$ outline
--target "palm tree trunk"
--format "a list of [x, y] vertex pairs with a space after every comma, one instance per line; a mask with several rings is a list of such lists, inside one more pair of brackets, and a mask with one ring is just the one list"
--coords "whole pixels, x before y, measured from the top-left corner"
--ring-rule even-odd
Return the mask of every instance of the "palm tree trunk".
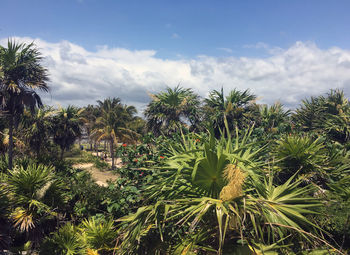
[[63, 160], [64, 153], [64, 149], [62, 148], [61, 147], [61, 152], [60, 159]]
[[9, 121], [9, 142], [8, 155], [9, 169], [13, 170], [12, 169], [13, 167], [13, 145], [14, 147], [13, 140], [13, 136], [14, 122], [14, 118], [11, 114]]
[[112, 171], [115, 167], [114, 164], [114, 150], [113, 143], [113, 139], [111, 139], [110, 144], [110, 149], [112, 164]]

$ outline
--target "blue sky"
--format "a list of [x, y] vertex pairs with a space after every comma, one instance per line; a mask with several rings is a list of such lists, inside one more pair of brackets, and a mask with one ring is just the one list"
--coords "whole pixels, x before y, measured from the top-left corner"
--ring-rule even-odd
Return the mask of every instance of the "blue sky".
[[90, 50], [94, 50], [97, 45], [107, 45], [111, 47], [122, 47], [130, 49], [152, 49], [157, 50], [159, 56], [172, 58], [178, 55], [189, 57], [203, 54], [217, 56], [227, 55], [244, 56], [260, 56], [264, 52], [246, 47], [261, 42], [274, 46], [283, 48], [288, 47], [297, 41], [312, 41], [322, 48], [337, 46], [344, 48], [350, 48], [350, 35], [349, 31], [350, 19], [350, 1], [297, 0], [289, 1], [272, 0], [256, 1], [231, 1], [195, 0], [169, 1], [163, 0], [153, 1], [138, 0], [140, 1], [70, 0], [51, 1], [47, 0], [2, 0], [0, 33], [1, 37], [18, 36], [38, 37], [53, 42], [61, 40], [68, 40], [83, 46]]
[[34, 40], [45, 56], [47, 66], [51, 73], [52, 94], [46, 99], [53, 104], [79, 104], [90, 103], [107, 96], [119, 96], [127, 102], [135, 104], [141, 109], [149, 100], [147, 93], [153, 93], [162, 88], [179, 84], [192, 88], [204, 98], [208, 91], [222, 87], [227, 91], [235, 87], [242, 89], [248, 88], [259, 95], [262, 103], [272, 103], [279, 100], [289, 107], [294, 107], [304, 97], [327, 92], [331, 88], [338, 87], [350, 92], [350, 35], [349, 31], [350, 19], [350, 1], [301, 0], [285, 1], [279, 0], [231, 1], [197, 0], [159, 1], [75, 0], [1, 0], [0, 40], [3, 45], [10, 36], [28, 42]]

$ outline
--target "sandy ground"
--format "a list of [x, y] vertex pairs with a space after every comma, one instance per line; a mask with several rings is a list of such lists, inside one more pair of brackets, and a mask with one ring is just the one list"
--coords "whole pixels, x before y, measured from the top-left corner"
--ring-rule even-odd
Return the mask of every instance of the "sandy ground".
[[[122, 160], [120, 158], [116, 158], [114, 159], [115, 167], [118, 168], [122, 167]], [[106, 157], [108, 158], [103, 161], [107, 162], [111, 167], [112, 163], [112, 159], [110, 157]], [[96, 152], [92, 152], [93, 155], [96, 156], [97, 156], [97, 153]], [[101, 153], [99, 153], [99, 156], [101, 156]]]
[[[78, 168], [89, 172], [90, 174], [91, 172], [92, 177], [96, 182], [98, 185], [103, 186], [108, 186], [107, 181], [108, 180], [115, 181], [118, 177], [118, 176], [112, 172], [107, 170], [105, 171], [100, 171], [99, 169], [95, 168], [93, 163], [80, 163], [78, 164], [74, 164], [73, 166], [74, 168]], [[116, 166], [116, 168], [121, 167], [122, 163], [120, 159], [116, 159], [118, 160], [115, 160]], [[106, 162], [111, 165], [111, 159], [107, 159]]]

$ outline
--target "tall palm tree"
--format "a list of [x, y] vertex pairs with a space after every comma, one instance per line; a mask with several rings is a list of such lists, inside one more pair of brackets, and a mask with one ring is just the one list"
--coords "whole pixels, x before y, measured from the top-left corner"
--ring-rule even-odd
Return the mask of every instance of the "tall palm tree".
[[81, 114], [81, 119], [84, 124], [84, 126], [83, 124], [86, 134], [87, 134], [90, 146], [90, 150], [92, 151], [93, 140], [92, 132], [94, 128], [96, 120], [100, 115], [99, 108], [93, 105], [87, 105], [89, 106], [85, 107]]
[[0, 106], [2, 114], [8, 119], [9, 131], [9, 146], [8, 150], [9, 164], [9, 168], [12, 169], [13, 149], [13, 131], [16, 126], [17, 128], [18, 121], [25, 108], [29, 108], [33, 112], [36, 107], [43, 106], [40, 97], [35, 90], [39, 90], [48, 92], [49, 88], [47, 84], [48, 78], [47, 70], [40, 63], [42, 59], [40, 52], [35, 47], [33, 43], [27, 45], [8, 40], [7, 48], [0, 46]]
[[231, 91], [228, 96], [224, 97], [223, 87], [220, 91], [214, 90], [210, 92], [209, 97], [204, 100], [205, 104], [204, 108], [206, 113], [206, 120], [209, 121], [209, 125], [213, 127], [217, 135], [224, 129], [224, 119], [227, 119], [230, 130], [234, 130], [236, 126], [237, 127], [249, 126], [253, 120], [254, 115], [254, 111], [258, 111], [258, 107], [254, 103], [257, 97], [248, 90], [242, 91], [235, 89]]
[[73, 106], [69, 106], [66, 108], [61, 108], [53, 120], [53, 139], [56, 144], [60, 146], [61, 152], [60, 158], [63, 159], [64, 151], [69, 149], [74, 143], [77, 138], [81, 136], [81, 126], [80, 128], [81, 123], [80, 114], [83, 111]]
[[92, 132], [93, 137], [95, 137], [98, 141], [102, 140], [106, 140], [109, 142], [111, 158], [112, 158], [112, 169], [116, 168], [115, 167], [114, 162], [114, 145], [117, 144], [118, 140], [132, 140], [132, 134], [136, 133], [128, 128], [126, 123], [132, 119], [132, 115], [136, 113], [136, 108], [132, 106], [128, 106], [122, 105], [119, 98], [109, 98], [102, 101], [98, 101], [101, 116], [96, 119], [96, 125]]
[[146, 117], [148, 129], [157, 135], [161, 133], [169, 134], [173, 133], [177, 131], [183, 126], [189, 123], [193, 126], [197, 123], [199, 118], [198, 114], [198, 110], [200, 105], [199, 96], [194, 93], [191, 89], [185, 89], [179, 86], [172, 89], [168, 87], [165, 91], [151, 96], [152, 100], [148, 105], [144, 113]]

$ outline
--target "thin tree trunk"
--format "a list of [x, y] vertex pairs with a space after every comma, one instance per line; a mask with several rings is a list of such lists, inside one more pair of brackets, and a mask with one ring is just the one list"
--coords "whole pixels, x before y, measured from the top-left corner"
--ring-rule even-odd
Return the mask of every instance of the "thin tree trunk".
[[11, 169], [12, 171], [13, 165], [13, 145], [14, 147], [13, 141], [13, 137], [14, 121], [13, 117], [11, 114], [9, 121], [9, 144], [8, 153], [9, 169]]
[[64, 149], [62, 148], [61, 147], [61, 152], [60, 159], [63, 160], [64, 153]]
[[99, 154], [98, 145], [96, 142], [95, 144], [96, 155], [98, 158]]
[[112, 164], [112, 170], [115, 168], [114, 163], [114, 151], [113, 142], [113, 138], [110, 143], [110, 149]]

